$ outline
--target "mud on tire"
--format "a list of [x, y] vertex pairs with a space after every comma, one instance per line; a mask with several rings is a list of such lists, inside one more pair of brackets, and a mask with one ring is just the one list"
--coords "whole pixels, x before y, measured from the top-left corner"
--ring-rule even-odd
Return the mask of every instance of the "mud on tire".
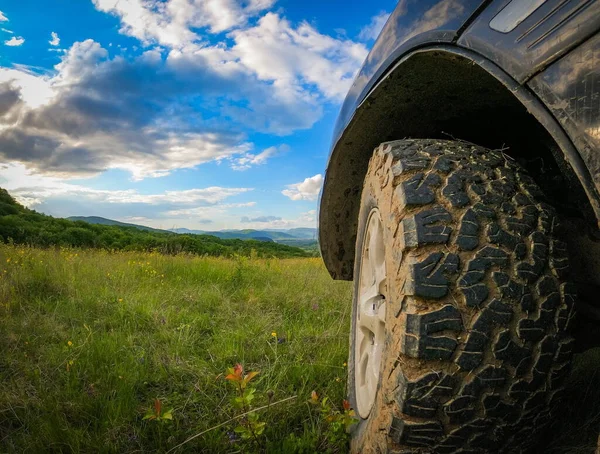
[[[434, 140], [404, 140], [381, 144], [372, 156], [364, 184], [356, 252], [355, 277], [360, 275], [362, 243], [367, 215], [376, 206], [381, 214], [385, 244], [386, 288], [385, 342], [375, 403], [366, 419], [362, 419], [353, 431], [352, 452], [402, 452], [465, 453], [526, 451], [535, 440], [534, 433], [546, 425], [561, 395], [562, 384], [569, 370], [574, 340], [566, 334], [573, 317], [575, 291], [567, 279], [568, 263], [565, 243], [557, 239], [558, 223], [554, 208], [543, 202], [544, 196], [527, 173], [502, 153], [462, 142]], [[356, 405], [354, 353], [350, 352], [349, 387], [351, 404]], [[356, 317], [354, 315], [350, 348], [354, 350]], [[358, 311], [355, 290], [354, 312]]]

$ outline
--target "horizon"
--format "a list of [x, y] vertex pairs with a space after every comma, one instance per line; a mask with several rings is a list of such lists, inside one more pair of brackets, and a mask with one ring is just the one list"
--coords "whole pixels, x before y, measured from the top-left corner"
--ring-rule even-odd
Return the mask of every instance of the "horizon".
[[[156, 228], [169, 225], [192, 230], [277, 229], [316, 227], [318, 197], [322, 184], [334, 123], [349, 86], [396, 2], [327, 2], [283, 0], [150, 0], [89, 0], [77, 2], [27, 0], [1, 6], [0, 17], [0, 184], [25, 206], [56, 217], [94, 216]], [[334, 13], [343, 8], [343, 17]]]

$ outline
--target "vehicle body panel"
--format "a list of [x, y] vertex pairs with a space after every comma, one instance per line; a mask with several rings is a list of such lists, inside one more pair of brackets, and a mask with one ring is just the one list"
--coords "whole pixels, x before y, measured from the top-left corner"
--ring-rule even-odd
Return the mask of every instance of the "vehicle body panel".
[[349, 123], [356, 109], [380, 78], [403, 54], [424, 44], [439, 43], [449, 43], [456, 39], [458, 32], [471, 16], [483, 2], [483, 0], [421, 0], [415, 1], [401, 0], [390, 16], [377, 40], [365, 61], [346, 97], [337, 120], [333, 135], [334, 143], [338, 140]]
[[550, 66], [543, 72], [532, 79], [528, 84], [547, 106], [564, 128], [577, 148], [589, 171], [598, 190], [600, 190], [600, 34], [598, 34]]
[[600, 0], [546, 0], [506, 34], [492, 29], [489, 24], [511, 5], [528, 2], [521, 0], [495, 0], [476, 18], [460, 37], [458, 41], [459, 46], [473, 50], [494, 62], [518, 82], [523, 83], [535, 74], [591, 36], [600, 29]]
[[[390, 17], [359, 73], [344, 102], [333, 133], [333, 141], [320, 202], [319, 221], [319, 236], [323, 258], [330, 273], [336, 279], [352, 279], [357, 216], [362, 183], [372, 148], [381, 142], [409, 137], [443, 138], [449, 131], [457, 134], [449, 136], [469, 140], [491, 148], [505, 146], [486, 139], [485, 133], [492, 132], [496, 139], [515, 128], [526, 132], [541, 129], [525, 141], [534, 147], [546, 147], [545, 157], [556, 162], [559, 174], [567, 179], [562, 193], [577, 194], [574, 205], [597, 233], [600, 225], [600, 132], [600, 74], [596, 63], [599, 56], [598, 39], [593, 37], [600, 28], [600, 0], [450, 0], [432, 1], [402, 0]], [[464, 127], [456, 129], [449, 119], [450, 114], [459, 122], [463, 113], [479, 115], [475, 119], [479, 122], [488, 115], [498, 115], [477, 138], [464, 133], [471, 123], [462, 121]], [[505, 6], [519, 3], [530, 7], [516, 8], [496, 21], [495, 26], [507, 33], [491, 29], [490, 22], [505, 10]], [[515, 100], [520, 110], [514, 118], [526, 115], [525, 123], [511, 123], [511, 110], [515, 104], [505, 96]], [[497, 107], [496, 100], [504, 100], [507, 113]], [[440, 58], [441, 67], [436, 67], [435, 58]], [[569, 72], [567, 79], [561, 78], [562, 72]], [[471, 103], [476, 110], [466, 111]], [[438, 87], [438, 93], [428, 87]]]

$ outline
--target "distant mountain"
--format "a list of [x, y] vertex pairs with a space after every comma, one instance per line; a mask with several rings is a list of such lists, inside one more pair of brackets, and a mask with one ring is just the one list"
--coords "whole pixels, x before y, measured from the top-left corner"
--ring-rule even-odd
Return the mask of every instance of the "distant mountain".
[[157, 229], [146, 226], [136, 224], [126, 223], [121, 222], [101, 217], [93, 216], [86, 217], [82, 216], [73, 216], [66, 219], [73, 221], [81, 221], [86, 222], [90, 224], [109, 225], [124, 227], [131, 227], [146, 231], [166, 233], [170, 233], [170, 231], [166, 230]]
[[294, 240], [298, 239], [305, 240], [312, 240], [316, 239], [316, 235], [317, 229], [311, 228], [276, 229], [254, 230], [255, 229], [233, 230], [211, 231], [191, 230], [183, 228], [170, 229], [173, 232], [183, 234], [202, 234], [216, 236], [223, 239], [262, 239], [267, 238], [277, 242], [283, 242], [283, 240]]
[[172, 229], [169, 229], [169, 231], [180, 234], [195, 234], [200, 235], [207, 234], [207, 232], [206, 231], [198, 230], [192, 230], [185, 228], [176, 228]]
[[293, 228], [291, 229], [265, 229], [266, 231], [273, 232], [283, 232], [293, 236], [294, 238], [309, 239], [316, 239], [317, 235], [317, 228]]
[[141, 225], [121, 222], [101, 217], [93, 216], [88, 217], [78, 216], [74, 216], [66, 219], [73, 221], [83, 221], [92, 224], [110, 225], [124, 227], [131, 227], [152, 232], [202, 235], [208, 235], [215, 236], [221, 239], [237, 239], [267, 241], [271, 241], [293, 245], [299, 240], [299, 244], [312, 244], [316, 240], [317, 229], [311, 228], [273, 229], [258, 230], [252, 229], [212, 231], [196, 230], [184, 228], [177, 228], [166, 230], [157, 229]]

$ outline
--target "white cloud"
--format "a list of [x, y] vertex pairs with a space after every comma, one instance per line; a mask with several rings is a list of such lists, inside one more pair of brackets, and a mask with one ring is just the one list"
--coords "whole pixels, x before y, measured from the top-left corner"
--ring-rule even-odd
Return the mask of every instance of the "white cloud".
[[6, 46], [15, 47], [21, 46], [25, 41], [25, 39], [21, 37], [13, 37], [9, 40], [6, 40], [4, 43]]
[[118, 16], [122, 22], [121, 33], [134, 37], [147, 44], [156, 43], [170, 47], [179, 48], [189, 45], [202, 39], [191, 29], [206, 28], [212, 33], [220, 33], [245, 24], [249, 18], [272, 6], [276, 0], [250, 0], [243, 5], [235, 0], [168, 0], [164, 1], [154, 0], [93, 0], [95, 6], [98, 10]]
[[51, 32], [51, 39], [48, 43], [52, 46], [56, 46], [60, 45], [60, 41], [61, 41], [57, 33], [55, 32]]
[[316, 227], [316, 210], [311, 210], [300, 214], [298, 217], [290, 219], [286, 219], [279, 216], [258, 216], [254, 217], [244, 216], [240, 219], [240, 228], [267, 229], [287, 229], [301, 227]]
[[307, 178], [302, 182], [286, 186], [288, 189], [282, 191], [282, 194], [295, 201], [304, 200], [316, 200], [323, 184], [323, 178], [321, 174], [317, 174], [317, 175]]
[[242, 223], [270, 223], [276, 221], [281, 221], [282, 219], [281, 217], [275, 216], [259, 216], [251, 218], [247, 216], [243, 216], [240, 221]]
[[[28, 71], [24, 68], [18, 69], [0, 68], [0, 84], [9, 84], [18, 90], [18, 94], [28, 107], [34, 109], [47, 104], [54, 95], [48, 77], [36, 75]], [[0, 114], [0, 132], [2, 129], [3, 118]]]
[[8, 18], [4, 15], [2, 11], [0, 11], [0, 22], [3, 22], [8, 21]]
[[378, 39], [377, 38], [379, 35], [390, 15], [391, 14], [384, 11], [382, 11], [372, 18], [369, 24], [362, 28], [359, 34], [359, 39], [365, 41]]
[[364, 60], [368, 52], [364, 45], [347, 40], [340, 40], [321, 34], [305, 21], [295, 28], [285, 19], [273, 13], [268, 13], [259, 20], [255, 27], [235, 31], [230, 34], [235, 39], [235, 44], [231, 51], [245, 67], [252, 71], [261, 80], [272, 82], [273, 89], [284, 102], [300, 97], [310, 96], [312, 90], [306, 89], [305, 84], [316, 87], [321, 94], [328, 98], [341, 100], [349, 88], [357, 70]]
[[212, 187], [205, 188], [173, 191], [165, 191], [159, 194], [143, 194], [135, 190], [105, 190], [93, 189], [77, 184], [70, 183], [61, 178], [45, 175], [28, 168], [17, 162], [10, 162], [5, 164], [0, 164], [0, 186], [7, 190], [21, 203], [29, 207], [38, 205], [51, 198], [75, 199], [112, 204], [140, 204], [156, 206], [161, 205], [168, 205], [185, 206], [202, 204], [211, 205], [217, 204], [230, 197], [251, 191], [251, 188], [234, 188]]
[[11, 34], [14, 34], [14, 32], [8, 29], [4, 28], [0, 28], [1, 31]]
[[209, 217], [213, 217], [226, 212], [227, 210], [232, 209], [247, 208], [256, 206], [256, 202], [252, 201], [253, 202], [237, 203], [232, 203], [208, 206], [203, 206], [166, 211], [164, 215], [170, 218], [196, 218], [200, 216]]
[[[120, 56], [111, 59], [107, 50], [91, 39], [73, 44], [51, 74], [38, 74], [22, 68], [0, 68], [0, 160], [22, 162], [45, 173], [66, 177], [96, 175], [108, 169], [123, 169], [130, 172], [134, 180], [168, 175], [177, 169], [188, 169], [212, 161], [228, 160], [234, 169], [239, 170], [263, 164], [285, 149], [281, 146], [254, 152], [254, 146], [247, 138], [247, 130], [283, 135], [311, 127], [322, 115], [325, 102], [340, 102], [367, 52], [363, 44], [322, 34], [306, 22], [295, 25], [274, 13], [262, 13], [274, 4], [274, 0], [247, 0], [240, 4], [233, 0], [95, 0], [96, 8], [118, 15], [125, 32], [145, 42], [161, 43], [130, 60]], [[233, 30], [217, 44], [210, 44], [199, 41], [194, 27], [203, 27], [212, 31]], [[249, 17], [264, 15], [251, 26], [246, 25]], [[227, 11], [237, 12], [230, 21]], [[224, 14], [211, 15], [211, 8]]]
[[231, 165], [232, 169], [239, 171], [247, 170], [253, 166], [265, 164], [269, 158], [281, 153], [289, 151], [289, 147], [286, 145], [282, 145], [278, 147], [273, 146], [268, 148], [257, 154], [246, 153], [239, 157], [231, 158]]
[[308, 210], [310, 211], [301, 214], [298, 219], [298, 222], [315, 223], [317, 219], [317, 211], [315, 210]]
[[[107, 51], [91, 39], [80, 43], [75, 43], [57, 66], [54, 77], [33, 74], [22, 69], [0, 68], [0, 96], [5, 93], [0, 106], [0, 154], [5, 160], [17, 160], [31, 163], [41, 170], [65, 176], [97, 174], [107, 169], [116, 168], [129, 171], [134, 180], [165, 176], [177, 169], [192, 168], [204, 163], [247, 153], [254, 147], [240, 133], [211, 131], [198, 128], [199, 114], [178, 101], [171, 93], [197, 90], [197, 87], [175, 82], [173, 74], [161, 73], [162, 61], [159, 50], [148, 51], [131, 64], [121, 59], [107, 60]], [[146, 85], [128, 83], [133, 78], [137, 78], [140, 71], [150, 72], [152, 79], [146, 79]]]

